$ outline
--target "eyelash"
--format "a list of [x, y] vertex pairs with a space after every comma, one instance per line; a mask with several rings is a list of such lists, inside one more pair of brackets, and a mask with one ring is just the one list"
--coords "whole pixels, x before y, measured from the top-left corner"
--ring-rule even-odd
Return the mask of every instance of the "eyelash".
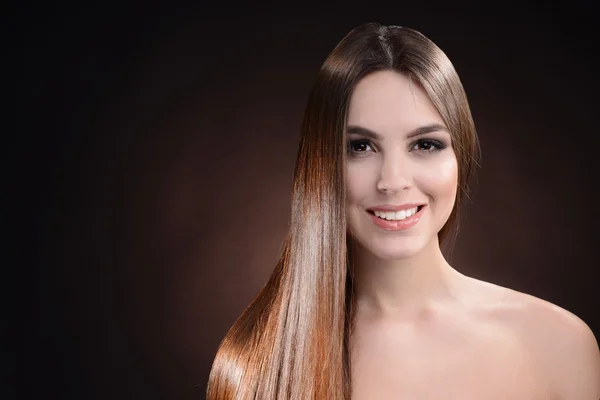
[[[428, 150], [412, 150], [424, 153], [431, 153], [439, 151], [445, 149], [447, 146], [442, 142], [437, 140], [431, 139], [420, 139], [411, 144], [411, 149], [414, 149], [415, 146], [424, 144], [432, 147]], [[374, 147], [370, 140], [364, 139], [357, 140], [349, 141], [347, 151], [352, 156], [362, 153], [364, 153], [367, 151], [357, 151], [353, 150], [353, 146], [357, 144], [365, 144], [369, 146]]]

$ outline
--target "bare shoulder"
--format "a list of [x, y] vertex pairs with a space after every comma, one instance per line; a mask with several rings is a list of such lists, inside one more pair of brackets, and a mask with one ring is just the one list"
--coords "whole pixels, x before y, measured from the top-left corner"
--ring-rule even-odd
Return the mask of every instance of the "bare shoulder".
[[499, 322], [507, 326], [518, 335], [554, 386], [554, 391], [559, 399], [567, 399], [596, 400], [600, 399], [600, 353], [597, 340], [589, 326], [579, 317], [563, 308], [544, 300], [528, 294], [493, 285], [495, 293], [502, 293], [491, 309], [490, 315]]

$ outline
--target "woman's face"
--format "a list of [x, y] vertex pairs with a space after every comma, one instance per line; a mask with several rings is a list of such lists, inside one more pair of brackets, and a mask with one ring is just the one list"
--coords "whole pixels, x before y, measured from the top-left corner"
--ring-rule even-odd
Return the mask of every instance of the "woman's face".
[[379, 71], [366, 76], [356, 86], [350, 101], [347, 123], [348, 152], [347, 163], [347, 212], [348, 232], [360, 246], [380, 259], [390, 260], [411, 258], [416, 255], [435, 239], [449, 217], [454, 205], [457, 187], [458, 167], [450, 136], [441, 117], [421, 87], [403, 75], [390, 71]]

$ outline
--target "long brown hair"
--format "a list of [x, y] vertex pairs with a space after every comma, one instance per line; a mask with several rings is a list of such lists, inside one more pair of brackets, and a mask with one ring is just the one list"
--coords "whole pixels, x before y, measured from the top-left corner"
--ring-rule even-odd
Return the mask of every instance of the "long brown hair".
[[294, 176], [290, 227], [283, 244], [282, 254], [269, 280], [227, 333], [218, 350], [209, 378], [207, 396], [209, 400], [240, 399], [350, 399], [350, 363], [348, 349], [351, 321], [350, 306], [352, 302], [351, 280], [346, 227], [346, 198], [345, 175], [346, 150], [345, 126], [349, 102], [355, 85], [366, 75], [376, 71], [391, 70], [404, 74], [422, 86], [450, 130], [459, 168], [457, 197], [454, 208], [447, 222], [438, 234], [441, 243], [456, 222], [458, 210], [476, 161], [478, 146], [474, 125], [464, 90], [455, 69], [444, 53], [431, 41], [419, 32], [408, 28], [368, 23], [356, 28], [344, 37], [327, 58], [318, 73], [306, 107]]

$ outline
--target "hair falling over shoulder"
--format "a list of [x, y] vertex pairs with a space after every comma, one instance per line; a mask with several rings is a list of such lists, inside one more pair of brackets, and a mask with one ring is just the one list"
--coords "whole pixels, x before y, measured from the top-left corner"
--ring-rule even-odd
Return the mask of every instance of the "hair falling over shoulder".
[[227, 333], [217, 352], [209, 378], [207, 396], [208, 400], [349, 399], [351, 395], [349, 348], [352, 298], [352, 273], [346, 228], [345, 147], [345, 124], [350, 97], [357, 82], [372, 71], [393, 70], [409, 76], [424, 88], [450, 129], [459, 167], [459, 189], [454, 209], [447, 223], [439, 233], [440, 241], [447, 235], [457, 218], [458, 207], [475, 164], [478, 147], [474, 126], [464, 90], [456, 72], [446, 56], [434, 43], [418, 32], [407, 28], [368, 23], [355, 28], [342, 39], [326, 59], [318, 73], [306, 107], [294, 175], [290, 223], [280, 258], [269, 280]]

